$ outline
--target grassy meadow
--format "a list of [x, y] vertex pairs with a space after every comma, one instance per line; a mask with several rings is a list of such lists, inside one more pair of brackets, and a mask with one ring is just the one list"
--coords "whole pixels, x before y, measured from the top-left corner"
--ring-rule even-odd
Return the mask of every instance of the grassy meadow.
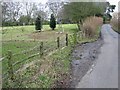
[[[12, 27], [3, 27], [2, 38], [3, 42], [5, 40], [33, 40], [34, 39], [34, 35], [36, 30], [35, 31], [35, 26], [12, 26], [14, 27], [10, 26]], [[46, 41], [49, 37], [50, 39], [54, 36], [52, 35], [57, 33], [55, 32], [63, 32], [64, 31], [65, 34], [65, 32], [70, 33], [74, 32], [77, 28], [77, 25], [75, 24], [66, 24], [62, 25], [62, 26], [64, 30], [63, 30], [59, 30], [61, 29], [59, 25], [57, 25], [55, 30], [53, 32], [50, 28], [49, 25], [43, 25], [42, 33], [41, 31], [40, 34], [43, 35], [39, 38], [36, 37], [35, 40], [37, 38], [39, 40], [43, 40], [45, 37]]]
[[[74, 45], [75, 37], [78, 43], [86, 42], [90, 42], [95, 40], [98, 38], [100, 30], [100, 27], [96, 27], [94, 31], [95, 36], [94, 38], [89, 38], [82, 35], [80, 31], [77, 35], [78, 36], [70, 36], [74, 33], [78, 31], [77, 26], [76, 24], [63, 24], [62, 27], [58, 25], [54, 31], [49, 28], [49, 25], [43, 25], [43, 28], [41, 32], [36, 32], [35, 27], [36, 26], [21, 26], [7, 27], [3, 27], [2, 30], [2, 57], [6, 57], [8, 53], [8, 50], [11, 50], [13, 55], [16, 54], [18, 55], [12, 57], [12, 64], [15, 66], [13, 67], [14, 73], [14, 82], [10, 80], [6, 80], [6, 78], [3, 78], [3, 87], [12, 87], [21, 88], [19, 87], [25, 88], [29, 87], [30, 88], [45, 88], [56, 87], [56, 82], [61, 82], [61, 80], [64, 81], [67, 75], [68, 77], [69, 73], [71, 58], [71, 53], [73, 49]], [[30, 60], [26, 60], [27, 57], [36, 53], [39, 53], [39, 46], [41, 41], [43, 41], [43, 47], [44, 51], [46, 50], [50, 53], [48, 54], [44, 53], [42, 58], [40, 55], [39, 57], [39, 55], [29, 59]], [[2, 63], [3, 67], [3, 77], [8, 69], [8, 64], [7, 59], [3, 59]], [[69, 43], [68, 47], [64, 47], [65, 45], [65, 40], [66, 32], [69, 36], [68, 35], [69, 40], [68, 44]], [[56, 41], [57, 43], [57, 37], [60, 37], [60, 48], [57, 48], [57, 46]], [[22, 60], [22, 63], [18, 64], [14, 64], [17, 62], [21, 62]], [[29, 51], [24, 53], [22, 52], [27, 51], [27, 50]], [[88, 25], [91, 30], [90, 25]], [[84, 24], [87, 25], [87, 23]], [[90, 21], [92, 20], [87, 20]], [[92, 32], [89, 33], [92, 33], [93, 31]]]
[[[58, 25], [57, 27], [53, 32], [49, 27], [49, 25], [44, 25], [42, 31], [43, 32], [36, 32], [35, 27], [36, 26], [21, 26], [7, 27], [3, 27], [2, 38], [2, 47], [3, 45], [2, 55], [4, 55], [5, 54], [7, 50], [11, 50], [15, 53], [19, 52], [23, 50], [26, 50], [33, 47], [39, 43], [39, 41], [47, 41], [49, 42], [54, 40], [54, 41], [56, 40], [58, 36], [63, 37], [65, 36], [65, 33], [69, 33], [70, 34], [74, 32], [76, 29], [77, 31], [77, 25], [73, 24], [67, 24], [63, 25], [64, 32], [63, 30], [59, 30], [58, 31], [59, 27]], [[58, 33], [61, 32], [63, 33]]]
[[[19, 65], [15, 65], [14, 67], [14, 71], [20, 71], [15, 74], [15, 84], [14, 82], [6, 81], [6, 79], [3, 79], [3, 87], [49, 87], [52, 85], [54, 85], [54, 82], [58, 79], [60, 78], [55, 77], [57, 78], [53, 78], [58, 75], [59, 72], [65, 73], [68, 72], [69, 67], [70, 63], [69, 59], [72, 48], [69, 46], [70, 47], [66, 47], [63, 49], [60, 48], [60, 49], [50, 56], [48, 57], [44, 55], [44, 57], [43, 58], [38, 56], [35, 57], [30, 59]], [[35, 27], [33, 26], [21, 26], [7, 27], [3, 27], [2, 38], [2, 57], [6, 57], [8, 53], [8, 50], [11, 50], [14, 55], [23, 51], [26, 51], [39, 45], [42, 40], [44, 43], [44, 49], [53, 49], [53, 50], [57, 48], [56, 41], [58, 36], [59, 36], [61, 41], [63, 41], [61, 40], [65, 41], [65, 37], [66, 33], [71, 34], [72, 34], [77, 31], [77, 25], [75, 24], [64, 24], [62, 30], [59, 29], [61, 29], [57, 24], [57, 28], [53, 31], [49, 28], [49, 25], [44, 25], [42, 31], [43, 32], [36, 32]], [[12, 60], [13, 65], [15, 62], [23, 60], [23, 58], [27, 58], [28, 56], [38, 52], [40, 51], [36, 49], [38, 48], [36, 48], [31, 51], [27, 53], [22, 53], [12, 58], [13, 62]], [[3, 65], [3, 77], [7, 69], [8, 66], [7, 59], [4, 59], [2, 63]], [[60, 65], [64, 65], [62, 69], [61, 66], [56, 66], [56, 62], [57, 60]], [[32, 82], [30, 82], [28, 78], [32, 78]], [[47, 83], [45, 84], [41, 84], [40, 82]], [[44, 70], [44, 72], [41, 76], [41, 71], [42, 73]], [[48, 68], [44, 67], [46, 66], [50, 68]], [[34, 79], [36, 80], [38, 81], [34, 81]], [[35, 76], [36, 78], [32, 77]], [[47, 72], [49, 71], [50, 73]], [[54, 73], [55, 75], [52, 74]], [[21, 73], [22, 71], [22, 75]], [[49, 81], [46, 81], [47, 80]]]

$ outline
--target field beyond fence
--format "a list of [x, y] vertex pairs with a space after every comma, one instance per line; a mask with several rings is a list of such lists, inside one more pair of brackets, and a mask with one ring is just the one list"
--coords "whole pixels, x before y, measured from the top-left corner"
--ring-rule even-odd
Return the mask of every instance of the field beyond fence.
[[[65, 73], [67, 73], [70, 61], [69, 62], [69, 58], [72, 48], [78, 43], [88, 42], [95, 41], [98, 37], [99, 30], [96, 30], [97, 32], [94, 38], [87, 38], [83, 35], [82, 31], [76, 32], [77, 29], [74, 29], [77, 27], [73, 26], [75, 27], [71, 29], [67, 28], [66, 27], [66, 31], [61, 33], [57, 29], [58, 33], [58, 34], [53, 31], [47, 31], [47, 34], [45, 34], [45, 32], [36, 33], [38, 32], [32, 33], [32, 40], [25, 37], [27, 39], [22, 40], [21, 37], [15, 35], [15, 37], [17, 37], [17, 39], [15, 39], [12, 37], [9, 41], [9, 36], [5, 35], [8, 34], [9, 31], [5, 32], [6, 33], [3, 37], [5, 36], [5, 39], [3, 41], [3, 51], [2, 56], [3, 56], [0, 61], [1, 63], [2, 61], [2, 71], [3, 87], [46, 87], [50, 87], [51, 83], [52, 82], [53, 82], [57, 79], [59, 79], [58, 74]], [[31, 83], [29, 79], [30, 78], [32, 79]], [[37, 82], [39, 84], [34, 84]], [[43, 39], [44, 40], [39, 40], [39, 39]], [[24, 86], [24, 85], [28, 85], [29, 86]], [[23, 36], [21, 35], [23, 34], [19, 35], [19, 36]], [[38, 37], [33, 37], [35, 36], [37, 36]], [[15, 33], [17, 32], [15, 31], [14, 31]], [[44, 36], [41, 35], [44, 34]], [[24, 34], [27, 35], [29, 34]], [[47, 35], [48, 33], [48, 37]], [[7, 39], [8, 37], [8, 41]]]
[[[25, 70], [28, 67], [27, 64], [36, 60], [36, 59], [40, 59], [44, 57], [50, 56], [51, 55], [57, 51], [64, 48], [68, 46], [72, 46], [76, 45], [76, 44], [78, 40], [79, 42], [78, 37], [80, 37], [80, 33], [74, 33], [72, 34], [65, 34], [64, 37], [57, 37], [56, 40], [52, 41], [45, 41], [37, 43], [37, 45], [34, 45], [36, 46], [27, 50], [23, 50], [23, 51], [17, 53], [13, 53], [12, 50], [8, 50], [7, 52], [1, 60], [3, 67], [3, 71], [2, 69], [3, 73], [2, 72], [3, 76], [2, 74], [3, 78], [3, 81], [7, 81], [8, 79], [13, 80], [15, 79], [15, 74], [20, 73], [23, 68], [24, 67]], [[23, 66], [25, 66], [27, 67], [25, 67]]]

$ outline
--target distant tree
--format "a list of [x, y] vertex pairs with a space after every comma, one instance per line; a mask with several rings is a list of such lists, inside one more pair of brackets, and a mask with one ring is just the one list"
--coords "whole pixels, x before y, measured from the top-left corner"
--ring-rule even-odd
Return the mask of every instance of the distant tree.
[[112, 13], [113, 13], [116, 6], [117, 5], [110, 5], [108, 2], [108, 6], [106, 12], [106, 17], [110, 18], [109, 19], [109, 20], [113, 17], [109, 14]]
[[114, 12], [114, 10], [116, 6], [117, 5], [110, 5], [108, 9], [109, 12]]
[[112, 18], [111, 12], [112, 13], [113, 13], [116, 6], [117, 5], [110, 5], [110, 3], [108, 1], [107, 4], [106, 11], [103, 17], [103, 23], [106, 23], [106, 21], [110, 21]]
[[20, 11], [21, 7], [21, 3], [19, 2], [3, 2], [2, 5], [2, 23], [4, 26], [9, 25], [9, 26], [12, 25], [17, 25], [17, 21], [21, 14], [21, 9]]
[[30, 24], [31, 16], [34, 10], [35, 3], [27, 2], [25, 2], [25, 7], [27, 19], [28, 24]]
[[63, 4], [62, 0], [47, 0], [49, 1], [45, 4], [49, 7], [50, 12], [53, 13], [55, 18], [57, 18], [59, 10], [61, 9], [64, 3]]
[[41, 16], [39, 14], [38, 17], [36, 19], [35, 25], [35, 29], [41, 31], [42, 27]]
[[63, 27], [62, 26], [61, 22], [62, 24], [62, 19], [59, 14], [64, 4], [65, 3], [61, 0], [48, 0], [48, 3], [47, 1], [46, 5], [49, 9], [49, 13], [52, 13], [54, 16], [56, 20], [56, 24], [58, 24], [59, 28], [61, 29], [63, 29], [59, 27]]
[[2, 13], [1, 11], [2, 15], [1, 13], [2, 17], [2, 25], [5, 26], [21, 25], [23, 25], [24, 22], [25, 24], [26, 25], [33, 25], [35, 23], [36, 19], [38, 16], [39, 14], [41, 17], [42, 22], [43, 20], [47, 20], [47, 15], [45, 11], [45, 5], [38, 3], [40, 4], [33, 2], [1, 2], [2, 8], [1, 7], [2, 11], [1, 9]]
[[56, 27], [56, 20], [53, 14], [51, 14], [50, 22], [50, 26], [52, 29], [53, 31]]
[[26, 25], [28, 25], [27, 16], [25, 15], [21, 15], [23, 16], [20, 16], [19, 20], [19, 24], [22, 25], [23, 25], [23, 23]]
[[80, 25], [82, 25], [84, 20], [85, 20], [86, 17], [97, 15], [103, 14], [105, 10], [105, 6], [106, 7], [104, 3], [100, 2], [69, 2], [66, 4], [64, 4], [63, 9], [63, 16], [67, 18], [68, 18], [74, 22], [76, 22], [77, 26], [78, 26], [78, 30], [82, 30], [81, 29]]

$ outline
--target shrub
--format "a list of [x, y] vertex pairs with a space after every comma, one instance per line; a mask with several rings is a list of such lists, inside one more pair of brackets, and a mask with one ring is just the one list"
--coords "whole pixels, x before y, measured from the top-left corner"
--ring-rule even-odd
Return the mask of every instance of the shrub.
[[85, 37], [94, 37], [96, 34], [99, 26], [101, 26], [103, 22], [102, 18], [98, 17], [97, 17], [93, 16], [95, 17], [90, 17], [86, 18], [84, 22], [83, 23], [82, 27], [82, 31]]
[[111, 18], [111, 23], [110, 23], [114, 30], [119, 32], [120, 34], [120, 13], [114, 13], [113, 16], [112, 20]]

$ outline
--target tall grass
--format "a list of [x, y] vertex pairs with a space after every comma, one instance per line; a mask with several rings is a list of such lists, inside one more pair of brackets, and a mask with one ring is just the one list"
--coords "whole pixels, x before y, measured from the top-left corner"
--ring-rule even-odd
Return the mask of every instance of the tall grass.
[[96, 16], [92, 17], [94, 16], [86, 18], [84, 22], [83, 23], [82, 27], [82, 31], [84, 35], [84, 36], [89, 38], [89, 37], [93, 38], [91, 37], [95, 37], [98, 31], [97, 31], [99, 26], [101, 26], [103, 22], [102, 18], [98, 17], [94, 17]]
[[111, 20], [111, 25], [115, 31], [119, 32], [120, 34], [120, 11], [119, 13], [115, 13], [113, 14], [113, 18]]

